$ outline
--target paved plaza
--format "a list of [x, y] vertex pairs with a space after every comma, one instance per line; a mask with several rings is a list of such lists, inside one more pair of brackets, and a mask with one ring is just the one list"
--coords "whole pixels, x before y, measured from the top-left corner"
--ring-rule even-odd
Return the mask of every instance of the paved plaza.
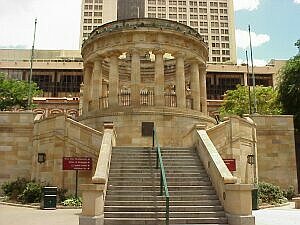
[[[29, 208], [10, 206], [0, 204], [0, 225], [61, 225], [78, 225], [78, 216], [81, 212], [81, 209], [69, 209], [47, 210], [42, 210]], [[294, 209], [294, 203], [289, 204], [291, 205], [286, 206], [266, 209], [253, 211], [253, 213], [256, 217], [256, 225], [300, 225], [300, 209]]]
[[300, 225], [300, 209], [295, 209], [295, 205], [294, 203], [290, 203], [289, 205], [281, 207], [269, 208], [270, 209], [257, 210], [253, 211], [254, 216], [255, 214], [256, 220], [256, 225]]
[[47, 210], [43, 210], [30, 208], [10, 206], [0, 204], [0, 225], [21, 225], [19, 224], [26, 225], [79, 225], [78, 219], [78, 215], [81, 213], [81, 209], [69, 209]]

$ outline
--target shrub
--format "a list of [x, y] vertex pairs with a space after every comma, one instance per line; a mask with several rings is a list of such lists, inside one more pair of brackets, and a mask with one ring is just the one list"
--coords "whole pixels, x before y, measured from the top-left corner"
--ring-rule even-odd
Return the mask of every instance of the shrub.
[[21, 196], [21, 199], [23, 203], [35, 203], [40, 202], [41, 198], [42, 190], [42, 186], [40, 184], [33, 182], [29, 182], [31, 183], [27, 183], [26, 187], [23, 192]]
[[61, 203], [65, 206], [69, 206], [80, 207], [82, 206], [82, 202], [81, 198], [69, 197], [71, 198], [68, 198], [64, 201]]
[[258, 186], [258, 196], [260, 200], [264, 203], [273, 204], [280, 204], [285, 202], [288, 200], [284, 197], [283, 193], [278, 186], [271, 184], [263, 182], [260, 182]]
[[31, 182], [30, 181], [24, 178], [17, 178], [17, 180], [11, 182], [7, 182], [1, 186], [2, 191], [3, 189], [4, 195], [5, 195], [9, 197], [9, 199], [14, 200], [19, 200], [19, 198], [22, 194], [26, 187], [27, 183]]
[[288, 189], [283, 191], [283, 193], [284, 197], [288, 199], [288, 200], [292, 200], [293, 196], [294, 198], [296, 194], [295, 191], [295, 190], [293, 186], [290, 186]]
[[57, 193], [58, 198], [58, 202], [62, 202], [66, 200], [66, 197], [67, 189], [62, 188], [58, 188]]

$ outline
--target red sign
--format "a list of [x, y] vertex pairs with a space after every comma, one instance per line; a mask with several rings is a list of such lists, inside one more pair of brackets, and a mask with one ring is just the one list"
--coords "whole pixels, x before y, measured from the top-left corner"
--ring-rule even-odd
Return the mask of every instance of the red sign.
[[231, 171], [236, 171], [236, 160], [234, 159], [223, 159], [223, 160], [228, 168], [230, 172]]
[[92, 158], [88, 157], [63, 157], [63, 170], [91, 170], [92, 168]]

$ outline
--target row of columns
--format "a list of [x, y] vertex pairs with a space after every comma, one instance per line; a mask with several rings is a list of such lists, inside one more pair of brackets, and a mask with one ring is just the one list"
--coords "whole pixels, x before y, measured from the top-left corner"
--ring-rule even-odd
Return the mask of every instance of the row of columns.
[[[102, 107], [99, 104], [99, 97], [102, 97], [104, 92], [102, 81], [103, 79], [102, 58], [96, 58], [93, 63], [84, 65], [84, 76], [83, 113], [89, 112], [90, 101], [92, 104], [92, 109], [98, 109]], [[190, 85], [193, 102], [194, 110], [202, 111], [203, 113], [207, 114], [206, 91], [206, 71], [205, 67], [199, 69], [199, 62], [196, 60], [191, 60], [191, 80]], [[118, 106], [119, 73], [118, 58], [121, 52], [112, 52], [109, 56], [109, 93], [108, 97], [109, 107], [114, 107]], [[141, 78], [141, 70], [140, 53], [138, 49], [133, 49], [131, 52], [131, 105], [139, 105], [140, 100]], [[153, 51], [155, 55], [155, 75], [154, 79], [155, 85], [155, 106], [165, 106], [164, 97], [164, 51], [158, 49]], [[180, 53], [175, 55], [176, 59], [176, 87], [177, 107], [182, 108], [186, 108], [185, 74], [184, 65], [185, 61], [184, 54]]]

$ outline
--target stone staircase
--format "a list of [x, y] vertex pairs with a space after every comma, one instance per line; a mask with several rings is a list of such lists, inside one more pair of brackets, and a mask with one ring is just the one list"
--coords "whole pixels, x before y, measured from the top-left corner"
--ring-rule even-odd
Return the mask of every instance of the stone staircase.
[[[159, 195], [159, 190], [160, 180], [159, 169], [155, 169], [156, 152], [150, 148], [113, 148], [112, 157], [107, 192], [105, 200], [105, 225], [156, 225], [165, 224], [165, 198]], [[223, 209], [214, 190], [203, 166], [202, 166], [198, 156], [193, 149], [181, 149], [162, 149], [163, 160], [166, 172], [168, 185], [170, 196], [170, 224], [227, 224], [228, 222]]]

